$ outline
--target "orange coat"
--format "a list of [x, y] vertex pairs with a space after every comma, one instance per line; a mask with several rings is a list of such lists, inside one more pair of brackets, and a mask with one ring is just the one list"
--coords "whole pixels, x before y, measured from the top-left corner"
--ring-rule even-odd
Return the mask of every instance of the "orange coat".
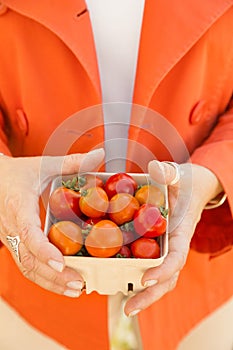
[[[233, 113], [230, 105], [233, 84], [233, 0], [227, 0], [169, 2], [169, 10], [164, 0], [146, 0], [142, 29], [133, 102], [159, 112], [169, 123], [165, 129], [158, 129], [150, 115], [132, 114], [129, 138], [136, 142], [134, 147], [129, 147], [128, 154], [131, 160], [144, 159], [148, 161], [152, 156], [162, 160], [171, 159], [171, 151], [175, 161], [185, 161], [189, 153], [194, 162], [212, 169], [220, 179], [228, 196], [228, 203], [216, 210], [205, 212], [195, 234], [187, 263], [181, 274], [177, 288], [139, 315], [139, 319], [144, 349], [174, 350], [179, 341], [196, 323], [230, 297], [233, 290], [232, 279], [229, 278], [227, 266], [233, 261], [231, 248], [233, 225], [229, 207], [233, 209], [232, 163], [233, 141]], [[63, 0], [42, 1], [5, 0], [0, 6], [0, 109], [0, 152], [15, 155], [39, 155], [43, 153], [47, 142], [54, 130], [72, 114], [89, 106], [101, 104], [101, 91], [94, 45], [88, 12], [84, 0], [68, 2]], [[0, 295], [34, 326], [72, 350], [83, 349], [108, 349], [107, 320], [107, 298], [96, 293], [75, 300], [46, 291], [25, 279], [18, 270], [6, 248], [0, 248]], [[99, 126], [82, 135], [69, 150], [87, 151], [103, 141], [103, 128]], [[186, 145], [188, 153], [169, 137], [169, 125], [173, 125]], [[50, 154], [61, 154], [66, 146], [63, 140], [48, 150]], [[167, 140], [166, 147], [153, 134], [153, 127], [161, 133]], [[142, 143], [153, 153], [148, 158], [136, 147]], [[93, 116], [95, 125], [102, 125], [101, 112]], [[71, 130], [66, 130], [65, 141], [71, 137]], [[127, 171], [136, 170], [130, 162]], [[73, 127], [78, 133], [80, 127]], [[138, 117], [146, 119], [138, 122]]]

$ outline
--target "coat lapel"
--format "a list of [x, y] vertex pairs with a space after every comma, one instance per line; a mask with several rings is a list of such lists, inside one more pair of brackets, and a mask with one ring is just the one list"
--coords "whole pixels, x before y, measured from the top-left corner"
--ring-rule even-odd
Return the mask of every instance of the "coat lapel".
[[98, 94], [100, 95], [100, 83], [98, 71], [96, 55], [92, 30], [90, 23], [89, 13], [87, 10], [86, 4], [84, 0], [74, 0], [70, 1], [60, 0], [38, 0], [31, 1], [19, 0], [4, 0], [4, 4], [10, 8], [24, 15], [37, 21], [55, 33], [73, 52], [83, 66], [90, 78]]
[[143, 105], [148, 105], [155, 90], [163, 79], [177, 62], [182, 58], [198, 40], [219, 17], [233, 5], [233, 0], [189, 0], [185, 1], [181, 0], [174, 1], [160, 0], [145, 0], [145, 5], [143, 22], [142, 27], [136, 79], [135, 85], [134, 102]]
[[[155, 90], [163, 79], [169, 72], [175, 64], [179, 61], [218, 18], [233, 5], [233, 0], [179, 0], [175, 1], [161, 0], [145, 0], [145, 5], [143, 22], [142, 27], [134, 94], [134, 102], [143, 105], [148, 105]], [[89, 14], [84, 0], [74, 0], [70, 1], [60, 0], [42, 0], [38, 1], [10, 0], [4, 0], [4, 3], [9, 7], [39, 22], [54, 32], [57, 36], [61, 38], [77, 57], [89, 76], [96, 90], [100, 94], [100, 83], [95, 49], [93, 35], [90, 22]]]

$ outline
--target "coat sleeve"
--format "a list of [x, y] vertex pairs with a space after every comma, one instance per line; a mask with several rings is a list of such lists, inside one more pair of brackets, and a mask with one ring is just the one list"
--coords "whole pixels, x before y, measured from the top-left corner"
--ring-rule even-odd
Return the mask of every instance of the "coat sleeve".
[[[6, 155], [11, 155], [11, 153], [8, 147], [8, 140], [5, 131], [5, 126], [3, 113], [2, 112], [0, 108], [0, 153], [2, 153]], [[0, 249], [2, 246], [1, 240], [0, 239]], [[1, 169], [0, 172], [1, 174]]]
[[216, 125], [212, 132], [202, 145], [195, 150], [191, 157], [192, 162], [203, 166], [211, 170], [219, 179], [227, 196], [227, 200], [223, 205], [216, 209], [204, 210], [202, 216], [201, 220], [198, 225], [194, 236], [191, 245], [192, 248], [198, 251], [205, 252], [210, 252], [213, 256], [231, 248], [233, 244], [233, 218], [232, 220], [233, 212], [233, 97], [228, 108], [224, 114], [220, 116]]
[[6, 155], [11, 155], [11, 153], [8, 146], [8, 141], [5, 130], [6, 128], [6, 126], [4, 120], [4, 116], [0, 107], [0, 153], [2, 153]]

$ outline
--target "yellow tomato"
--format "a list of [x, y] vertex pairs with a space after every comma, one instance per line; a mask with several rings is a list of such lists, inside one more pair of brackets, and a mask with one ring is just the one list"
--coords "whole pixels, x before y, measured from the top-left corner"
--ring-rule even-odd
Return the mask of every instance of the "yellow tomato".
[[140, 205], [145, 204], [151, 204], [158, 207], [163, 206], [164, 206], [165, 201], [165, 197], [163, 193], [157, 186], [151, 184], [148, 184], [144, 185], [137, 190], [135, 194], [135, 198], [137, 199], [140, 204]]

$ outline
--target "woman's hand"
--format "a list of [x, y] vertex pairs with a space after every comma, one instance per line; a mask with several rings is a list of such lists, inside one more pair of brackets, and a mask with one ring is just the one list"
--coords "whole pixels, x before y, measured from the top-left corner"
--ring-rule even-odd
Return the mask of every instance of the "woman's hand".
[[145, 309], [160, 298], [165, 294], [175, 288], [179, 274], [185, 264], [189, 250], [190, 242], [195, 230], [197, 224], [200, 219], [203, 210], [208, 201], [212, 199], [222, 191], [222, 187], [214, 174], [204, 167], [188, 163], [180, 165], [181, 178], [176, 184], [169, 186], [172, 182], [176, 175], [176, 169], [170, 164], [165, 162], [151, 161], [148, 167], [150, 177], [159, 183], [168, 185], [168, 198], [170, 210], [169, 223], [169, 243], [168, 254], [164, 261], [160, 266], [149, 269], [145, 272], [142, 278], [142, 283], [146, 289], [128, 299], [125, 306], [125, 311], [126, 315], [132, 316]]
[[[76, 173], [79, 171], [91, 171], [97, 168], [103, 160], [104, 156], [104, 150], [100, 149], [84, 154], [74, 154], [63, 157], [47, 157], [14, 158], [3, 156], [0, 157], [0, 171], [1, 175], [0, 190], [0, 239], [9, 249], [19, 268], [25, 277], [44, 288], [56, 293], [76, 297], [80, 295], [83, 285], [83, 281], [82, 276], [75, 271], [65, 266], [63, 257], [60, 251], [53, 245], [48, 240], [41, 228], [41, 224], [39, 214], [39, 197], [54, 176], [62, 174], [66, 175]], [[19, 247], [19, 251], [20, 263], [10, 247], [6, 237], [8, 236], [14, 237], [19, 236], [20, 240]]]

